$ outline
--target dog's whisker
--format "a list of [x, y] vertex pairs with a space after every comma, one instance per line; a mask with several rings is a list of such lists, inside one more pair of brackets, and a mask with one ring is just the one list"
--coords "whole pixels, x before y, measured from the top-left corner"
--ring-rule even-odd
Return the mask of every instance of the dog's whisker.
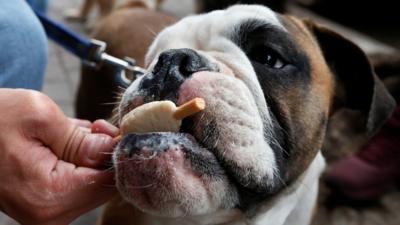
[[116, 109], [114, 109], [111, 117], [109, 120], [110, 122], [111, 123], [117, 126], [118, 126], [119, 116], [117, 112], [113, 112], [118, 110]]
[[101, 105], [117, 105], [120, 103], [118, 102], [111, 102], [107, 103], [101, 103]]
[[152, 35], [151, 39], [152, 38], [155, 38], [157, 36], [157, 32], [156, 32], [151, 28], [149, 26], [145, 25], [145, 27]]
[[137, 156], [114, 163], [114, 164], [119, 165], [127, 163], [142, 163], [144, 159], [145, 160], [150, 160], [154, 158], [157, 154], [155, 151], [153, 154], [148, 157], [138, 156]]
[[281, 183], [282, 187], [287, 187], [287, 184], [281, 177], [278, 173], [279, 172], [275, 172], [274, 170], [274, 177]]
[[107, 172], [112, 172], [116, 169], [113, 167], [105, 169], [102, 171]]
[[130, 185], [126, 185], [124, 186], [128, 189], [143, 189], [150, 188], [156, 185], [156, 183], [152, 183], [150, 184], [139, 186]]
[[118, 86], [118, 90], [119, 89], [123, 91], [125, 91], [127, 88], [126, 87]]
[[111, 152], [100, 152], [100, 154], [107, 155], [113, 155], [115, 153]]

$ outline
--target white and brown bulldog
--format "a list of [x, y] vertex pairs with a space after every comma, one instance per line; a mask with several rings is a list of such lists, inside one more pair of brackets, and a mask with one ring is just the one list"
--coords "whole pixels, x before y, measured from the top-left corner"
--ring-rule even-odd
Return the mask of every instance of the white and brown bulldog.
[[263, 6], [237, 5], [227, 9], [185, 18], [160, 32], [152, 44], [146, 56], [146, 66], [148, 73], [136, 79], [124, 93], [118, 112], [120, 118], [137, 106], [151, 101], [170, 100], [179, 105], [195, 97], [203, 97], [208, 104], [204, 111], [184, 120], [179, 133], [127, 134], [117, 147], [113, 157], [117, 185], [121, 197], [109, 203], [103, 215], [101, 224], [125, 225], [214, 224], [304, 225], [310, 223], [317, 198], [319, 177], [325, 165], [320, 151], [329, 117], [342, 106], [365, 112], [368, 116], [365, 129], [373, 133], [390, 114], [394, 103], [384, 87], [375, 75], [364, 53], [355, 45], [333, 32], [309, 22], [278, 14]]

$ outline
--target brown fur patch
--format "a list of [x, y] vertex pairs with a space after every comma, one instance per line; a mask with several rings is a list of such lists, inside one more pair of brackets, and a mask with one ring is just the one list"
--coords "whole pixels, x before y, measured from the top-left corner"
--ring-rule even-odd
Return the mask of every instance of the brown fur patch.
[[313, 83], [313, 88], [318, 96], [324, 95], [322, 101], [323, 101], [326, 109], [331, 109], [335, 88], [335, 80], [332, 73], [327, 65], [322, 53], [317, 42], [303, 21], [294, 17], [290, 16], [285, 16], [286, 19], [291, 22], [287, 29], [291, 35], [307, 54], [310, 60], [311, 66], [311, 72]]
[[[331, 111], [335, 85], [335, 80], [324, 58], [317, 42], [311, 33], [301, 20], [290, 16], [283, 16], [281, 19], [291, 38], [293, 38], [297, 45], [307, 56], [310, 67], [310, 73], [311, 79], [310, 88], [306, 99], [300, 99], [299, 98], [300, 94], [296, 94], [296, 88], [290, 91], [291, 95], [282, 100], [282, 105], [286, 104], [292, 120], [292, 126], [295, 143], [294, 144], [294, 150], [291, 154], [288, 170], [286, 176], [289, 180], [296, 178], [308, 167], [321, 147], [324, 138], [326, 125], [328, 119]], [[302, 103], [302, 106], [297, 106], [299, 99]], [[306, 130], [309, 132], [304, 132]]]

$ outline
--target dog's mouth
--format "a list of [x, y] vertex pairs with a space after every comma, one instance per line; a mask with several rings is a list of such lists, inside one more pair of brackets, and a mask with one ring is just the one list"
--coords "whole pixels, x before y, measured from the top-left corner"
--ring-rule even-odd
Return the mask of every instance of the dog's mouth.
[[[197, 72], [181, 85], [176, 103], [180, 105], [196, 97], [200, 97], [206, 100], [206, 110], [184, 119], [179, 132], [160, 132], [140, 134], [133, 133], [125, 135], [114, 153], [114, 165], [116, 169], [116, 175], [117, 187], [124, 198], [143, 211], [157, 215], [178, 217], [185, 215], [199, 215], [214, 212], [220, 209], [234, 208], [238, 204], [237, 183], [250, 188], [255, 188], [262, 183], [267, 185], [265, 178], [265, 162], [260, 163], [266, 155], [259, 152], [264, 139], [262, 122], [257, 112], [255, 104], [247, 87], [235, 78], [227, 75], [211, 72]], [[145, 103], [146, 96], [138, 96], [135, 107]]]
[[[151, 132], [143, 134], [134, 133], [130, 133], [123, 136], [118, 148], [126, 150], [123, 152], [130, 157], [139, 154], [144, 149], [152, 149], [155, 153], [160, 152], [164, 152], [170, 149], [185, 151], [191, 151], [200, 148], [208, 152], [212, 155], [214, 155], [213, 150], [217, 148], [216, 139], [218, 136], [218, 131], [213, 116], [212, 109], [207, 106], [207, 109], [196, 114], [187, 117], [182, 120], [179, 131], [175, 132], [171, 131], [167, 132]], [[133, 110], [142, 105], [158, 100], [162, 101], [171, 99], [156, 98], [150, 94], [150, 96], [135, 96], [130, 102], [130, 104], [122, 107], [119, 117], [120, 127], [122, 126], [123, 118]], [[190, 93], [193, 91], [197, 91], [189, 81], [182, 86], [178, 92], [178, 96], [176, 100], [171, 100], [178, 106], [190, 101], [193, 97], [206, 97], [196, 93]], [[207, 105], [217, 100], [217, 98], [206, 99]], [[131, 142], [137, 142], [141, 145], [130, 145]], [[197, 72], [200, 73], [213, 73], [211, 72]], [[196, 76], [195, 72], [192, 76]]]

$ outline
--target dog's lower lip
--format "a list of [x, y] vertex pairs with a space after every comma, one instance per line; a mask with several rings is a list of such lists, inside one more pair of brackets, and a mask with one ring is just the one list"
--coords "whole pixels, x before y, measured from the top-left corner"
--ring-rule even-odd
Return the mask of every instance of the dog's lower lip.
[[[194, 127], [195, 121], [193, 117], [186, 117], [182, 122], [182, 124], [179, 132], [172, 132], [170, 133], [184, 135], [188, 138], [193, 140], [192, 141], [196, 143], [196, 145], [209, 152], [213, 155], [214, 155], [215, 149], [211, 149], [206, 146], [208, 145], [199, 139], [199, 138], [194, 131]], [[128, 141], [127, 139], [130, 134], [125, 134], [127, 135], [122, 136], [121, 142]]]
[[[193, 134], [185, 132], [172, 132], [170, 133], [185, 135], [191, 139], [193, 139], [196, 143], [198, 145], [204, 149], [208, 149], [207, 150], [209, 149], [205, 147]], [[120, 139], [120, 143], [128, 140], [125, 139], [129, 138], [130, 135], [135, 135], [135, 133], [130, 133], [123, 135], [121, 141]], [[149, 132], [148, 134], [150, 134]]]

